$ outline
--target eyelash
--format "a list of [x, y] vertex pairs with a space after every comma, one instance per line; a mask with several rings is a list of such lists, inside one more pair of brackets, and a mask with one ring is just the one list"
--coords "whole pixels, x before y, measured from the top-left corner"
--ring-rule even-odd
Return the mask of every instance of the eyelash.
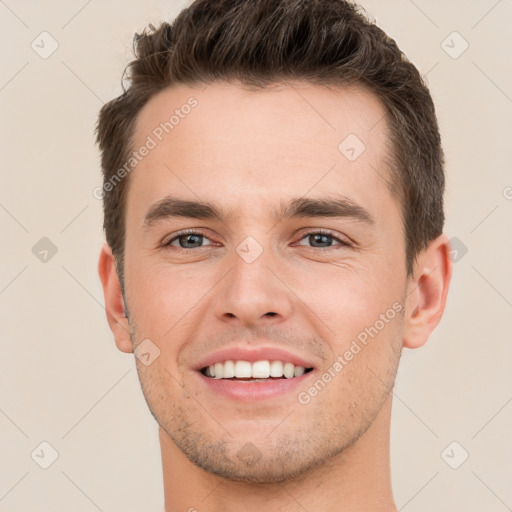
[[[196, 230], [185, 230], [178, 233], [172, 238], [169, 241], [162, 244], [162, 247], [188, 251], [196, 251], [208, 247], [187, 248], [171, 246], [171, 243], [185, 235], [198, 235], [211, 241], [207, 235], [204, 232]], [[316, 230], [305, 233], [300, 239], [300, 241], [312, 235], [321, 235], [328, 236], [337, 242], [339, 241], [338, 248], [346, 247], [350, 247], [353, 245], [339, 238], [329, 231], [320, 229], [321, 230]], [[309, 247], [312, 249], [323, 251], [330, 249], [334, 249], [338, 246], [329, 246], [327, 247]]]

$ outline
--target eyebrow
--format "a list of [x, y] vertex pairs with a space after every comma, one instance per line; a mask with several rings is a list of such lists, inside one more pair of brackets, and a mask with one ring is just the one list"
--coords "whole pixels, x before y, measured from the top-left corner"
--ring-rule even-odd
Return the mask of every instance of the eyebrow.
[[[300, 218], [330, 217], [349, 218], [373, 226], [377, 223], [369, 211], [346, 196], [338, 196], [334, 198], [294, 198], [286, 204], [281, 203], [280, 209], [271, 209], [272, 218], [277, 222], [287, 219]], [[227, 212], [211, 203], [207, 202], [184, 200], [171, 196], [167, 196], [151, 206], [146, 213], [142, 226], [142, 230], [147, 230], [158, 221], [176, 217], [207, 220], [212, 219], [217, 219], [223, 222], [235, 217], [236, 212], [232, 211]]]

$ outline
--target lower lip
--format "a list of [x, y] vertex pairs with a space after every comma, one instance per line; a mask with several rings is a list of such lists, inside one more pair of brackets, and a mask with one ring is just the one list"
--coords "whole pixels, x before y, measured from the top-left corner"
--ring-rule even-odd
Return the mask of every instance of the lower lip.
[[299, 386], [315, 372], [315, 369], [300, 376], [289, 379], [284, 378], [280, 379], [270, 379], [265, 382], [258, 382], [240, 381], [225, 379], [217, 379], [205, 376], [200, 372], [196, 372], [199, 377], [210, 390], [223, 396], [236, 400], [251, 401], [276, 397], [294, 391]]

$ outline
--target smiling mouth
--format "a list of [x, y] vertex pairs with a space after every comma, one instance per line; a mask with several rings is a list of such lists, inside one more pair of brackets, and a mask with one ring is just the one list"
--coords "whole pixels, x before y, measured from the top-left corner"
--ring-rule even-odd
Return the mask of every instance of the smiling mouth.
[[296, 366], [290, 362], [275, 360], [263, 360], [252, 362], [241, 360], [226, 360], [203, 368], [199, 371], [206, 377], [216, 379], [222, 379], [235, 381], [258, 382], [267, 382], [272, 380], [287, 379], [298, 377], [313, 370], [313, 368], [307, 368], [300, 366]]

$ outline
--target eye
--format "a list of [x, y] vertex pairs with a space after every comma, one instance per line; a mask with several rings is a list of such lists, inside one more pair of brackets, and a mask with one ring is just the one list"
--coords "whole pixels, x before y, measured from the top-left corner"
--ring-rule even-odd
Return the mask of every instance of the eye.
[[[191, 230], [181, 232], [162, 244], [163, 247], [171, 247], [181, 249], [199, 249], [206, 246], [202, 243], [206, 240], [211, 241], [206, 235], [201, 232]], [[310, 247], [317, 249], [326, 249], [332, 247], [349, 247], [351, 244], [341, 239], [330, 232], [320, 231], [312, 231], [302, 236], [301, 241], [306, 240], [311, 244]], [[303, 242], [296, 245], [305, 245]], [[206, 244], [207, 245], [214, 245], [214, 243]]]
[[[344, 246], [350, 246], [350, 244], [333, 235], [333, 234], [329, 232], [319, 231], [310, 232], [303, 236], [300, 241], [306, 240], [311, 243], [313, 248], [317, 248], [319, 249], [332, 247], [333, 245]], [[339, 243], [333, 244], [333, 240]], [[299, 243], [299, 245], [305, 245], [300, 243]]]
[[209, 240], [205, 235], [199, 232], [195, 231], [190, 231], [186, 232], [182, 232], [172, 238], [167, 242], [162, 245], [166, 247], [170, 246], [185, 249], [192, 249], [201, 248], [203, 240]]

